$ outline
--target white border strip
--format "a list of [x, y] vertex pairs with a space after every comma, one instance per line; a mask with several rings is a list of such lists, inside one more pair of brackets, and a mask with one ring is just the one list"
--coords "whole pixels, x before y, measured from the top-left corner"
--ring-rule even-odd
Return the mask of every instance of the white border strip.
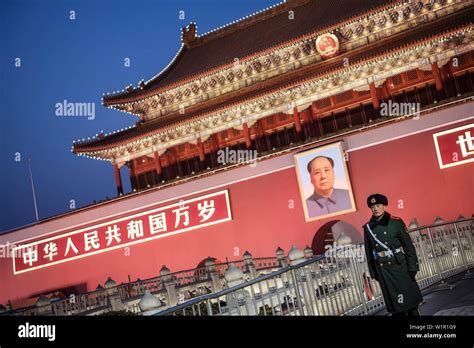
[[[290, 168], [294, 167], [295, 164], [269, 171], [233, 181], [196, 191], [195, 191], [161, 201], [152, 203], [147, 205], [132, 209], [122, 212], [110, 215], [93, 220], [89, 221], [50, 232], [42, 234], [38, 236], [31, 237], [16, 241], [11, 244], [19, 243], [39, 238], [40, 237], [49, 235], [61, 232], [65, 230], [69, 230], [76, 227], [81, 226], [105, 219], [131, 212], [147, 208], [148, 207], [164, 203], [192, 195], [197, 194], [219, 188], [226, 187], [229, 185], [256, 178], [262, 176], [270, 174]], [[0, 247], [7, 247], [7, 245], [0, 245]]]
[[440, 128], [465, 121], [469, 120], [474, 119], [474, 116], [470, 116], [465, 118], [434, 126], [420, 130], [386, 139], [369, 144], [350, 149], [347, 149], [346, 152], [351, 152], [370, 147], [384, 143], [403, 138], [417, 134]]
[[[228, 186], [229, 185], [263, 176], [294, 167], [294, 164], [287, 166], [251, 176], [229, 182], [200, 190], [188, 193], [175, 197], [167, 199], [136, 208], [130, 209], [126, 211], [109, 215], [75, 225], [67, 227], [57, 230], [39, 235], [41, 236], [45, 236], [61, 232], [62, 231], [67, 230], [105, 219], [114, 217], [115, 216], [143, 209], [156, 204], [160, 204], [203, 192]], [[345, 150], [347, 153], [359, 150], [387, 142], [399, 139], [431, 130], [472, 119], [474, 119], [474, 116], [470, 116], [466, 118], [456, 120], [409, 133], [361, 146]], [[23, 239], [11, 242], [11, 244], [19, 243], [38, 238], [40, 236], [35, 236]], [[0, 245], [0, 247], [5, 247], [8, 245]], [[215, 175], [223, 174], [221, 172]], [[349, 139], [352, 135], [348, 135]], [[149, 194], [155, 193], [154, 191]], [[26, 228], [32, 228], [33, 226]], [[311, 144], [308, 144], [309, 147]]]

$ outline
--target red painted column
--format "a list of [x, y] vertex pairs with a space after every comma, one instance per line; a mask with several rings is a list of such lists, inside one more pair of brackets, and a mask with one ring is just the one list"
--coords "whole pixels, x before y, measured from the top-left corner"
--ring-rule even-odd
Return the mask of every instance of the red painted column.
[[311, 117], [313, 121], [317, 121], [318, 118], [317, 113], [317, 108], [315, 102], [312, 102], [310, 109], [311, 115]]
[[138, 190], [138, 182], [135, 173], [135, 161], [136, 160], [132, 159], [129, 161], [129, 165], [128, 170], [131, 183], [132, 191], [134, 189]]
[[[219, 151], [220, 147], [218, 134], [217, 133], [213, 133], [210, 137], [211, 148], [210, 165], [210, 166], [214, 166], [216, 165], [217, 151]], [[203, 168], [204, 167], [206, 166], [206, 162], [199, 162], [199, 166], [200, 164]]]
[[294, 106], [293, 111], [293, 116], [295, 127], [296, 132], [299, 133], [302, 131], [302, 127], [300, 117], [299, 119], [299, 114], [296, 106], [295, 108]]
[[169, 153], [168, 156], [169, 160], [169, 164], [175, 164], [177, 161], [177, 157], [175, 153], [175, 148], [173, 147], [169, 149]]
[[251, 140], [249, 132], [249, 130], [247, 122], [244, 122], [243, 125], [243, 132], [245, 140], [246, 147], [249, 148], [251, 147]]
[[378, 110], [380, 106], [380, 102], [374, 82], [369, 83], [370, 93], [372, 100], [373, 106], [376, 111]]
[[432, 65], [431, 66], [435, 82], [436, 90], [439, 92], [443, 90], [443, 85], [439, 68], [436, 61], [430, 64]]
[[156, 172], [158, 175], [159, 176], [162, 172], [161, 160], [159, 155], [157, 151], [154, 152], [154, 156], [155, 168]]
[[258, 119], [260, 120], [257, 120], [257, 131], [259, 147], [258, 151], [262, 151], [263, 150], [265, 151], [269, 149], [269, 145], [267, 139], [265, 135], [265, 131], [262, 119]]
[[454, 78], [454, 72], [453, 59], [451, 58], [446, 65], [448, 76], [450, 78]]
[[319, 136], [324, 135], [323, 130], [320, 118], [319, 119], [316, 103], [317, 102], [313, 101], [310, 108], [311, 112], [311, 117], [312, 115], [313, 122], [317, 122], [319, 131]]
[[204, 162], [205, 160], [205, 156], [203, 144], [200, 137], [197, 140], [197, 145], [199, 154], [199, 158], [201, 162]]
[[114, 171], [116, 184], [117, 192], [118, 195], [122, 195], [123, 193], [122, 181], [121, 180], [120, 171], [117, 164], [114, 164]]
[[390, 90], [388, 86], [388, 79], [384, 82], [383, 87], [385, 95], [386, 98], [389, 99], [391, 98], [391, 94]]
[[451, 58], [449, 62], [446, 64], [448, 72], [448, 77], [454, 81], [455, 91], [458, 96], [461, 94], [460, 90], [459, 83], [455, 75], [455, 73], [453, 63], [453, 59]]
[[260, 136], [264, 136], [264, 129], [263, 124], [261, 119], [260, 119], [258, 120], [257, 121], [257, 125], [258, 135]]
[[211, 135], [211, 137], [213, 148], [214, 151], [218, 151], [220, 147], [219, 145], [219, 141], [217, 133], [215, 133]]

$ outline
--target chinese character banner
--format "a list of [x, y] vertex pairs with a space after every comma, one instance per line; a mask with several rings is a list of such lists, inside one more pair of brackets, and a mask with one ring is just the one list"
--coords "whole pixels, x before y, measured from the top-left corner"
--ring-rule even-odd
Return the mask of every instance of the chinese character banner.
[[13, 266], [13, 273], [17, 274], [77, 259], [143, 242], [176, 234], [231, 220], [232, 218], [229, 201], [228, 190], [222, 191], [165, 206], [150, 209], [146, 211], [123, 217], [59, 235], [20, 246], [14, 249]]
[[474, 162], [474, 124], [469, 124], [464, 126], [433, 134], [439, 165], [441, 169], [447, 168], [472, 162]]

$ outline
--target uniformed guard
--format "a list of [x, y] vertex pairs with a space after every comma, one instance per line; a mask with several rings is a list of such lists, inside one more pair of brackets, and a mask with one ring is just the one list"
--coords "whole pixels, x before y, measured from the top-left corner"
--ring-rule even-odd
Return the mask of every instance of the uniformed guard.
[[389, 214], [385, 209], [388, 204], [388, 200], [386, 196], [378, 194], [368, 196], [367, 203], [373, 214], [369, 222], [364, 225], [364, 234], [365, 248], [370, 276], [379, 282], [387, 310], [393, 315], [420, 316], [418, 305], [422, 302], [422, 295], [415, 278], [419, 266], [415, 248], [410, 237], [405, 224], [402, 219]]

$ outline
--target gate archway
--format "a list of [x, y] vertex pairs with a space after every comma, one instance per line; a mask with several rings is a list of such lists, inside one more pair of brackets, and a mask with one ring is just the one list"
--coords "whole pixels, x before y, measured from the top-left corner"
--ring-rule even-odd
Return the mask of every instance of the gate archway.
[[358, 244], [364, 242], [361, 233], [351, 224], [344, 221], [338, 220], [334, 220], [326, 223], [319, 228], [316, 232], [313, 238], [311, 247], [315, 255], [319, 255], [324, 254], [327, 245], [333, 245], [336, 240], [340, 237], [342, 233], [351, 238], [353, 244]]

